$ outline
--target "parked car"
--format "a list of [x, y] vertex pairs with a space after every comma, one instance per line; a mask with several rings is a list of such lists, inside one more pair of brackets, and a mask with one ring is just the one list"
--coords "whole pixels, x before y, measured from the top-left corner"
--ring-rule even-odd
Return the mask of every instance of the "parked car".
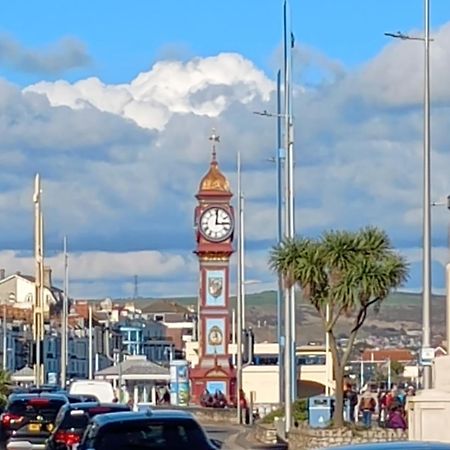
[[123, 412], [130, 411], [130, 406], [116, 403], [108, 404], [103, 404], [96, 402], [87, 402], [85, 403], [80, 403], [66, 404], [61, 408], [55, 421], [55, 428], [53, 432], [46, 442], [46, 450], [66, 450], [80, 443], [82, 437], [92, 417], [101, 414]]
[[390, 442], [370, 443], [360, 444], [356, 444], [334, 447], [335, 450], [450, 450], [450, 443], [407, 441], [392, 441]]
[[44, 392], [40, 394], [23, 393], [10, 395], [4, 412], [1, 416], [1, 423], [3, 440], [6, 444], [7, 449], [12, 449], [20, 446], [25, 448], [25, 443], [28, 443], [30, 449], [44, 449], [45, 442], [54, 429], [56, 417], [61, 407], [69, 402], [65, 395]]
[[152, 410], [148, 409], [144, 412], [129, 412], [99, 415], [93, 418], [85, 433], [78, 450], [125, 450], [129, 449], [138, 450], [142, 449], [151, 450], [183, 450], [187, 449], [198, 450], [217, 450], [221, 446], [216, 442], [211, 441], [201, 427], [190, 413], [177, 410]]

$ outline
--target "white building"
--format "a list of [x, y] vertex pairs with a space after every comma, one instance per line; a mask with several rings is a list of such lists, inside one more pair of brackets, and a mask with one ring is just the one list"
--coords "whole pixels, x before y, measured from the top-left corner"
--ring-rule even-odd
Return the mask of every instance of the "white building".
[[[5, 277], [4, 270], [0, 270], [0, 305], [7, 304], [15, 308], [27, 310], [32, 310], [35, 297], [35, 277], [22, 274], [19, 271], [12, 275]], [[57, 288], [52, 285], [51, 272], [50, 267], [45, 267], [44, 272], [44, 313], [50, 312], [50, 307], [62, 302], [63, 291]]]

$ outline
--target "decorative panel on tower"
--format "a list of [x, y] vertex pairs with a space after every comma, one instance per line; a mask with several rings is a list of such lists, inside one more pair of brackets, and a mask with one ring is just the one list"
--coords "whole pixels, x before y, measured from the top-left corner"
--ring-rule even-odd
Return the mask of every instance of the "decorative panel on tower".
[[230, 341], [229, 268], [230, 258], [233, 252], [234, 222], [234, 212], [231, 202], [232, 195], [228, 181], [219, 169], [216, 154], [216, 145], [219, 141], [219, 137], [214, 132], [210, 138], [212, 142], [212, 157], [209, 170], [200, 183], [196, 197], [198, 201], [194, 214], [196, 245], [194, 252], [197, 256], [199, 261], [199, 364], [190, 370], [192, 396], [193, 402], [200, 403], [203, 394], [207, 391], [213, 396], [218, 389], [227, 397], [228, 401], [234, 402], [235, 396], [235, 370], [231, 364], [228, 348]]

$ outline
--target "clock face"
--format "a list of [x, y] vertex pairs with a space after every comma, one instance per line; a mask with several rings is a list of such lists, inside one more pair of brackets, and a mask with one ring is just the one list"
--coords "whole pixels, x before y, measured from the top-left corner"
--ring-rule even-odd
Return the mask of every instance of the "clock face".
[[233, 220], [229, 211], [220, 207], [212, 207], [205, 210], [201, 215], [199, 224], [201, 233], [209, 240], [219, 242], [228, 238], [232, 234], [233, 228]]

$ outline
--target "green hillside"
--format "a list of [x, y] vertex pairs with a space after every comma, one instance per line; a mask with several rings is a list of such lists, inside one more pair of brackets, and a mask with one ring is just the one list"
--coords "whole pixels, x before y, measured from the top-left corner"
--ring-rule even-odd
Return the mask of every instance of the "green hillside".
[[[397, 292], [390, 295], [385, 301], [383, 307], [416, 306], [420, 306], [422, 299], [421, 294], [402, 292]], [[247, 294], [245, 298], [246, 304], [249, 307], [257, 307], [265, 309], [270, 309], [275, 308], [276, 302], [276, 291], [264, 291], [259, 293]], [[197, 301], [197, 297], [171, 297], [163, 299], [175, 302], [187, 306], [196, 305]], [[147, 305], [151, 302], [161, 300], [161, 298], [140, 298], [135, 302], [139, 306]], [[442, 301], [446, 298], [442, 296], [433, 296], [433, 301]], [[119, 299], [116, 301], [130, 301], [130, 299]], [[231, 303], [235, 303], [235, 297], [231, 297]], [[303, 303], [301, 297], [299, 302]]]

